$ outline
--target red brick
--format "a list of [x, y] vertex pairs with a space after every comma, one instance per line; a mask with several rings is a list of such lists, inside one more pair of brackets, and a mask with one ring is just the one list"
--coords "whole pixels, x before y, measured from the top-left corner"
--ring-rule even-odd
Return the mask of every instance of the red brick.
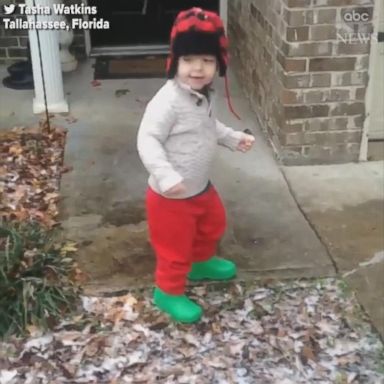
[[316, 132], [325, 130], [327, 126], [327, 123], [329, 119], [317, 118], [313, 119], [308, 119], [304, 124], [304, 130], [307, 131], [316, 131]]
[[300, 100], [300, 96], [299, 96], [297, 91], [292, 91], [287, 89], [283, 89], [281, 93], [281, 95], [280, 99], [283, 104], [296, 104], [302, 102], [302, 100]]
[[312, 74], [311, 77], [310, 83], [310, 87], [329, 87], [331, 84], [331, 74], [327, 73], [321, 73], [319, 74]]
[[352, 55], [357, 54], [355, 55], [368, 54], [370, 51], [370, 42], [364, 43], [357, 41], [354, 42], [350, 43], [339, 42], [337, 45], [336, 52], [339, 55], [347, 54], [348, 55]]
[[351, 100], [351, 91], [348, 89], [331, 89], [327, 95], [325, 99], [326, 102], [345, 101], [347, 101]]
[[362, 87], [364, 88], [358, 88], [356, 89], [355, 98], [357, 100], [365, 100], [366, 91], [366, 87]]
[[365, 104], [362, 102], [356, 102], [352, 103], [341, 103], [331, 108], [331, 116], [344, 115], [355, 115], [364, 114], [365, 112]]
[[359, 86], [366, 86], [368, 83], [368, 73], [364, 71], [365, 72], [353, 72], [337, 73], [333, 74], [332, 85], [337, 86], [352, 86], [350, 85]]
[[361, 130], [356, 131], [343, 131], [339, 132], [337, 131], [325, 132], [327, 131], [319, 132], [307, 132], [289, 133], [281, 137], [282, 145], [311, 145], [311, 144], [319, 146], [321, 145], [325, 147], [330, 146], [334, 146], [338, 144], [349, 143], [356, 143], [360, 142], [361, 136]]
[[340, 58], [314, 58], [310, 59], [309, 64], [309, 71], [344, 71], [353, 70], [355, 66], [356, 61], [356, 57], [344, 57]]
[[283, 18], [289, 26], [300, 26], [305, 25], [306, 19], [306, 11], [300, 10], [291, 10], [287, 8], [283, 10]]
[[336, 39], [336, 27], [333, 25], [312, 25], [310, 29], [310, 39], [316, 41], [332, 40]]
[[308, 10], [306, 20], [306, 24], [314, 25], [319, 24], [329, 24], [333, 25], [336, 23], [337, 11], [336, 9], [313, 9], [309, 11]]
[[283, 0], [286, 6], [290, 8], [295, 8], [295, 7], [299, 8], [303, 8], [311, 5], [311, 0]]
[[296, 119], [314, 117], [323, 117], [329, 115], [329, 105], [302, 105], [298, 106], [288, 106], [284, 107], [285, 117], [288, 119]]
[[332, 144], [335, 143], [360, 143], [361, 137], [361, 130], [356, 130], [358, 131], [331, 132], [327, 132], [328, 136], [328, 142]]
[[301, 155], [302, 153], [303, 146], [295, 146], [285, 145], [282, 150], [281, 153], [282, 157], [286, 158], [289, 157], [292, 162], [292, 156], [294, 156], [297, 160], [297, 157]]
[[325, 101], [325, 95], [324, 91], [320, 90], [310, 90], [305, 93], [305, 103], [309, 104], [316, 103], [320, 103]]
[[286, 56], [293, 57], [301, 57], [322, 56], [328, 56], [332, 55], [332, 42], [317, 42], [289, 43], [284, 41], [282, 48], [283, 52]]
[[291, 59], [287, 58], [281, 54], [279, 53], [278, 52], [277, 59], [278, 61], [284, 70], [284, 71], [289, 72], [305, 72], [306, 70], [307, 59]]
[[323, 118], [309, 119], [305, 122], [304, 127], [305, 131], [320, 131], [343, 130], [347, 130], [348, 122], [348, 117], [338, 117], [336, 118]]
[[304, 26], [300, 27], [288, 27], [286, 31], [286, 35], [287, 41], [293, 42], [300, 41], [304, 41], [308, 40], [309, 34], [309, 27], [307, 26]]
[[356, 63], [355, 68], [357, 71], [361, 71], [368, 70], [369, 68], [369, 55], [364, 55], [366, 56], [362, 56], [358, 57]]
[[318, 141], [321, 134], [315, 133], [299, 132], [297, 133], [291, 133], [287, 134], [282, 138], [283, 144], [288, 145], [295, 145], [295, 146], [299, 145], [316, 144]]
[[304, 154], [309, 157], [315, 159], [317, 160], [315, 161], [320, 161], [317, 159], [330, 159], [331, 152], [331, 148], [329, 147], [322, 146], [316, 145], [312, 145], [314, 146], [309, 146], [305, 148]]
[[295, 88], [305, 88], [309, 87], [310, 83], [310, 79], [311, 79], [309, 74], [305, 74], [303, 75], [284, 75], [283, 78], [283, 84], [286, 88], [290, 89]]
[[304, 123], [293, 123], [291, 124], [287, 122], [285, 122], [281, 129], [283, 132], [288, 133], [302, 132], [304, 129]]
[[364, 122], [365, 118], [362, 114], [361, 116], [357, 116], [353, 119], [354, 121], [355, 126], [358, 127], [363, 127]]

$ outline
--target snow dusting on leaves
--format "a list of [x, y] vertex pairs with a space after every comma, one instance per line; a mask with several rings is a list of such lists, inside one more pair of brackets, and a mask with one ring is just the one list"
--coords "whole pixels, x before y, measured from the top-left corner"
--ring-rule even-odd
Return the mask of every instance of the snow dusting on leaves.
[[0, 344], [0, 384], [38, 383], [224, 383], [303, 384], [313, 383], [358, 384], [378, 384], [384, 381], [383, 346], [354, 298], [345, 294], [335, 278], [312, 281], [270, 282], [262, 284], [231, 283], [219, 289], [215, 286], [196, 286], [188, 293], [204, 307], [205, 314], [201, 322], [193, 325], [180, 325], [172, 322], [152, 306], [150, 290], [110, 298], [82, 297], [82, 311], [73, 318], [65, 320], [49, 334], [42, 334], [34, 327], [28, 340], [12, 339]]

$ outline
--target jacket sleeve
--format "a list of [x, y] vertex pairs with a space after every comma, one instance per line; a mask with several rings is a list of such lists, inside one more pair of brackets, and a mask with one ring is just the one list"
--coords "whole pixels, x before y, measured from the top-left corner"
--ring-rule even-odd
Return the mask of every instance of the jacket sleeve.
[[232, 150], [233, 151], [235, 151], [243, 135], [244, 134], [240, 131], [236, 131], [220, 122], [220, 121], [216, 119], [216, 129], [218, 140], [218, 144], [226, 147]]
[[168, 160], [164, 145], [172, 127], [176, 121], [176, 113], [170, 105], [164, 105], [158, 102], [153, 104], [152, 100], [147, 106], [140, 125], [137, 138], [137, 148], [141, 159], [146, 169], [156, 180], [162, 192], [164, 192], [173, 186], [179, 183], [183, 180], [179, 173], [175, 171], [173, 167]]

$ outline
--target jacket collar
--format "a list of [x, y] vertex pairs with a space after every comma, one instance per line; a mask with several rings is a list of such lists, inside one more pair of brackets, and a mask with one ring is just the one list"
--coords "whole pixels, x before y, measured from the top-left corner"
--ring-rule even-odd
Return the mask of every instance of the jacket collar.
[[[180, 81], [176, 76], [174, 79], [175, 84], [180, 88], [189, 93], [196, 96], [199, 99], [204, 99], [205, 97], [203, 94], [195, 90], [194, 90], [188, 85]], [[213, 89], [212, 85], [211, 83], [208, 87], [209, 99], [212, 99], [212, 97], [215, 92], [214, 87]]]

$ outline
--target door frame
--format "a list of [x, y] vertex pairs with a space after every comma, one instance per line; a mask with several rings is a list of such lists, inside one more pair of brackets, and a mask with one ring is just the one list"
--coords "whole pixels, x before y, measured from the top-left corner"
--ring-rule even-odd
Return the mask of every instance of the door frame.
[[[368, 69], [369, 79], [365, 100], [365, 111], [366, 111], [360, 147], [359, 161], [367, 161], [368, 153], [369, 130], [371, 126], [371, 113], [373, 106], [373, 101], [375, 97], [374, 91], [375, 87], [375, 83], [372, 78], [371, 74], [375, 73], [376, 69], [379, 64], [378, 56], [379, 54], [379, 48], [378, 44], [384, 44], [384, 42], [379, 43], [376, 39], [371, 39], [371, 46], [369, 58], [369, 65]], [[373, 36], [377, 37], [379, 32], [380, 24], [380, 18], [382, 13], [384, 13], [384, 5], [383, 0], [375, 0], [373, 14], [372, 18], [373, 22]]]
[[[86, 55], [89, 57], [108, 56], [112, 55], [131, 56], [139, 54], [167, 54], [169, 50], [169, 45], [140, 45], [132, 46], [110, 47], [106, 47], [92, 48], [90, 30], [84, 30], [85, 43], [85, 47]], [[227, 29], [228, 0], [219, 0], [219, 14], [223, 21], [226, 31]], [[84, 19], [87, 20], [89, 19], [89, 15], [84, 15]], [[83, 0], [85, 5], [88, 6], [88, 0]]]

